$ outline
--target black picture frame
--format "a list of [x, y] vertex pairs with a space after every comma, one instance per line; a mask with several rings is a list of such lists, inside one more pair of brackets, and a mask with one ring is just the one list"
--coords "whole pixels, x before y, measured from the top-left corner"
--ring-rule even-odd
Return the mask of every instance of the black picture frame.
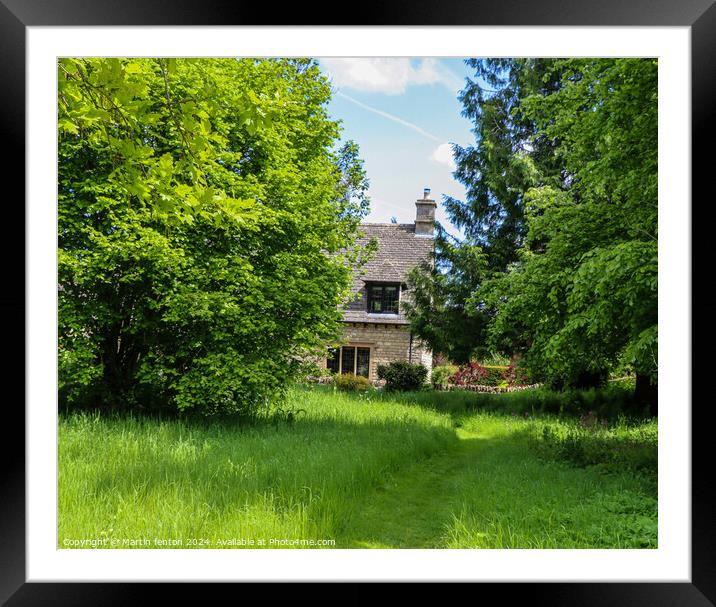
[[[7, 327], [21, 330], [16, 318], [25, 318], [25, 266], [17, 261], [18, 244], [9, 235], [25, 225], [24, 207], [16, 201], [24, 200], [25, 144], [25, 46], [27, 26], [132, 25], [347, 25], [334, 22], [336, 10], [307, 10], [303, 4], [272, 5], [214, 0], [124, 0], [120, 2], [72, 0], [0, 0], [0, 51], [2, 82], [0, 122], [6, 151], [11, 151], [5, 161], [5, 278], [15, 278], [13, 287], [2, 289], [0, 304]], [[692, 136], [692, 200], [713, 201], [713, 189], [705, 184], [713, 172], [710, 152], [716, 139], [714, 125], [715, 95], [711, 84], [716, 71], [716, 7], [713, 0], [600, 0], [540, 0], [463, 1], [457, 0], [394, 0], [355, 6], [355, 25], [467, 25], [594, 26], [605, 25], [646, 26], [691, 26]], [[474, 590], [479, 600], [507, 602], [524, 600], [537, 605], [646, 605], [703, 606], [716, 604], [716, 501], [709, 471], [712, 457], [708, 417], [709, 399], [694, 400], [692, 408], [692, 574], [690, 583], [484, 583]], [[17, 441], [2, 441], [6, 451], [0, 482], [0, 600], [12, 605], [144, 604], [155, 601], [159, 592], [166, 603], [179, 594], [183, 602], [210, 602], [220, 585], [188, 584], [85, 583], [25, 583], [25, 490], [24, 412], [7, 393], [2, 428]], [[330, 586], [322, 597], [357, 603], [375, 593], [375, 584], [350, 583]], [[271, 600], [285, 600], [313, 593], [289, 583], [269, 590]], [[5, 377], [14, 380], [25, 375], [24, 358], [17, 350], [5, 364]], [[704, 372], [706, 363], [694, 357], [693, 375]], [[692, 301], [700, 300], [695, 295], [706, 287], [693, 283]], [[11, 197], [6, 191], [18, 185], [18, 193]], [[418, 590], [425, 599], [429, 589], [422, 585]]]

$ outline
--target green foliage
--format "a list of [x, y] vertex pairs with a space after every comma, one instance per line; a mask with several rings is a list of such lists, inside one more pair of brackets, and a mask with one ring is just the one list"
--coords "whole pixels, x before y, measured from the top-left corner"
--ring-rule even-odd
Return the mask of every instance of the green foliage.
[[491, 366], [483, 365], [483, 368], [488, 372], [484, 379], [485, 385], [494, 386], [508, 385], [509, 381], [507, 375], [509, 367], [499, 366]]
[[425, 263], [412, 269], [407, 280], [411, 293], [411, 300], [402, 304], [414, 334], [430, 346], [432, 351], [441, 353], [456, 363], [468, 362], [473, 356], [485, 353], [485, 332], [488, 319], [486, 315], [467, 310], [466, 303], [471, 295], [487, 276], [487, 259], [480, 247], [466, 243], [459, 244], [443, 230], [438, 230], [435, 240], [435, 263]]
[[[445, 199], [448, 218], [465, 232], [465, 240], [437, 250], [436, 267], [443, 269], [417, 285], [424, 294], [410, 317], [420, 335], [423, 318], [440, 327], [452, 320], [455, 308], [482, 328], [463, 331], [459, 321], [441, 332], [454, 338], [463, 353], [483, 348], [510, 356], [520, 352], [533, 379], [558, 387], [599, 385], [613, 368], [626, 365], [655, 385], [657, 380], [657, 61], [653, 59], [581, 59], [469, 59], [476, 76], [461, 93], [464, 115], [475, 123], [476, 144], [467, 148], [455, 147], [456, 177], [466, 185], [466, 200]], [[475, 247], [484, 255], [482, 272], [461, 276]], [[442, 305], [445, 276], [455, 276], [450, 307]], [[467, 259], [455, 252], [465, 248]]]
[[466, 200], [445, 197], [445, 208], [453, 224], [463, 229], [468, 243], [482, 247], [486, 254], [489, 269], [502, 270], [517, 259], [517, 251], [526, 233], [523, 196], [529, 188], [544, 185], [561, 186], [561, 165], [559, 158], [555, 157], [553, 140], [539, 131], [534, 119], [524, 111], [521, 102], [530, 93], [546, 95], [560, 88], [561, 80], [553, 68], [554, 59], [529, 59], [467, 59], [466, 64], [475, 70], [475, 78], [468, 81], [458, 97], [463, 106], [463, 115], [474, 123], [475, 145], [466, 147], [454, 146], [454, 155], [457, 167], [454, 176], [466, 186]]
[[363, 253], [354, 245], [359, 221], [365, 213], [367, 180], [353, 143], [335, 149], [340, 127], [326, 113], [331, 88], [313, 60], [195, 59], [61, 59], [58, 64], [59, 161], [58, 258], [59, 290], [59, 385], [61, 406], [196, 410], [206, 414], [252, 412], [276, 396], [299, 369], [303, 355], [338, 335], [339, 306], [350, 294], [351, 268]]
[[609, 380], [609, 385], [618, 387], [634, 392], [636, 385], [635, 378], [627, 376], [628, 377], [621, 377]]
[[556, 60], [550, 71], [561, 79], [560, 89], [548, 95], [532, 94], [521, 99], [524, 111], [534, 119], [541, 133], [555, 141], [555, 153], [562, 159], [568, 177], [560, 190], [547, 185], [529, 189], [525, 195], [526, 238], [518, 260], [506, 273], [486, 282], [473, 296], [472, 303], [480, 314], [486, 305], [496, 312], [489, 332], [492, 345], [503, 350], [525, 350], [525, 361], [533, 373], [559, 386], [574, 383], [586, 374], [600, 374], [626, 359], [638, 373], [657, 381], [657, 332], [656, 61], [639, 59], [619, 60]]
[[570, 423], [563, 420], [543, 423], [542, 432], [535, 435], [535, 444], [538, 451], [545, 458], [567, 461], [580, 467], [598, 465], [605, 471], [616, 472], [630, 470], [646, 474], [656, 483], [658, 462], [657, 435], [657, 425], [655, 420], [639, 424], [629, 424], [622, 420], [613, 425], [609, 424], [606, 419], [600, 419], [596, 413], [590, 411], [581, 416], [579, 420]]
[[[538, 133], [535, 121], [521, 110], [519, 103], [526, 91], [554, 91], [559, 85], [559, 79], [550, 72], [551, 59], [468, 59], [467, 64], [474, 69], [476, 77], [468, 81], [459, 98], [463, 105], [463, 115], [475, 123], [476, 145], [466, 147], [452, 146], [457, 168], [453, 175], [466, 186], [466, 199], [462, 201], [446, 195], [444, 205], [451, 222], [465, 233], [464, 241], [455, 240], [439, 228], [436, 238], [435, 268], [415, 271], [411, 277], [411, 285], [415, 292], [415, 305], [405, 307], [414, 332], [429, 344], [435, 352], [440, 352], [456, 363], [465, 363], [488, 354], [487, 328], [492, 315], [490, 307], [470, 306], [470, 299], [478, 288], [496, 272], [502, 271], [518, 259], [518, 251], [527, 231], [524, 215], [524, 194], [529, 188], [544, 185], [559, 187], [561, 166], [554, 154], [552, 141]], [[517, 350], [504, 350], [501, 343], [498, 351], [511, 355]]]
[[372, 386], [369, 380], [365, 377], [352, 374], [336, 374], [333, 378], [333, 385], [339, 390], [349, 392], [363, 392], [371, 390]]
[[447, 364], [449, 365], [442, 365], [434, 367], [431, 372], [431, 383], [434, 389], [441, 389], [443, 390], [447, 388], [449, 378], [453, 376], [458, 370], [457, 366]]
[[379, 379], [386, 380], [385, 389], [388, 391], [411, 391], [420, 390], [424, 387], [428, 372], [427, 368], [423, 365], [418, 363], [410, 363], [403, 361], [394, 361], [390, 363], [378, 365], [377, 370], [377, 375]]

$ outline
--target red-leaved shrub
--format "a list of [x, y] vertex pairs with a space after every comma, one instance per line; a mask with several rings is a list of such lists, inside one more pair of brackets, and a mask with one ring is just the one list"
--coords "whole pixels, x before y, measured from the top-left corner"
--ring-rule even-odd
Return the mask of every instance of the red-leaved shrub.
[[514, 362], [511, 362], [507, 369], [505, 376], [510, 387], [523, 386], [529, 384], [529, 379], [523, 369], [519, 365]]
[[489, 374], [488, 370], [476, 362], [472, 362], [462, 367], [450, 378], [450, 383], [459, 386], [467, 386], [480, 385], [485, 381]]

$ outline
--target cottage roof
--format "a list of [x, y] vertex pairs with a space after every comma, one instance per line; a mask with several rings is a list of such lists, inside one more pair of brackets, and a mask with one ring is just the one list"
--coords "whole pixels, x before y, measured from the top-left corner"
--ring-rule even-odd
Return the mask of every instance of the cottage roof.
[[366, 223], [361, 225], [361, 230], [365, 236], [358, 241], [361, 245], [374, 237], [378, 242], [378, 250], [374, 258], [368, 261], [364, 268], [365, 273], [362, 279], [367, 280], [387, 281], [392, 280], [404, 281], [407, 274], [410, 269], [424, 260], [428, 259], [434, 247], [434, 239], [430, 236], [415, 236], [415, 223], [405, 224], [394, 224]]
[[354, 279], [353, 292], [358, 297], [344, 307], [344, 320], [348, 322], [377, 322], [383, 324], [408, 324], [402, 312], [396, 315], [388, 314], [371, 314], [367, 313], [366, 282], [406, 282], [408, 272], [423, 261], [429, 260], [434, 247], [434, 240], [432, 236], [415, 234], [415, 223], [404, 224], [365, 223], [359, 227], [363, 235], [357, 242], [362, 245], [375, 238], [379, 247], [374, 257], [365, 264], [361, 270], [357, 271]]

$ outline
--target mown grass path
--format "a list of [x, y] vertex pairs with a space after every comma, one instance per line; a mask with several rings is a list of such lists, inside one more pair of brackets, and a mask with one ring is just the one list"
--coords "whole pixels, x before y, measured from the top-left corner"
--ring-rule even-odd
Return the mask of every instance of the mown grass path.
[[458, 436], [461, 440], [453, 449], [409, 466], [398, 474], [393, 476], [377, 491], [357, 507], [355, 513], [337, 540], [337, 546], [345, 548], [396, 548], [400, 547], [421, 548], [433, 548], [446, 544], [445, 532], [452, 519], [453, 514], [460, 509], [465, 479], [478, 464], [481, 455], [488, 445], [477, 433], [457, 429]]
[[605, 475], [592, 468], [579, 468], [540, 459], [526, 440], [524, 430], [528, 422], [479, 415], [463, 418], [456, 431], [458, 438], [447, 450], [410, 465], [390, 476], [388, 481], [354, 506], [352, 515], [339, 530], [336, 538], [337, 546], [344, 548], [620, 548], [656, 547], [656, 501], [649, 496], [650, 488], [631, 475]]

